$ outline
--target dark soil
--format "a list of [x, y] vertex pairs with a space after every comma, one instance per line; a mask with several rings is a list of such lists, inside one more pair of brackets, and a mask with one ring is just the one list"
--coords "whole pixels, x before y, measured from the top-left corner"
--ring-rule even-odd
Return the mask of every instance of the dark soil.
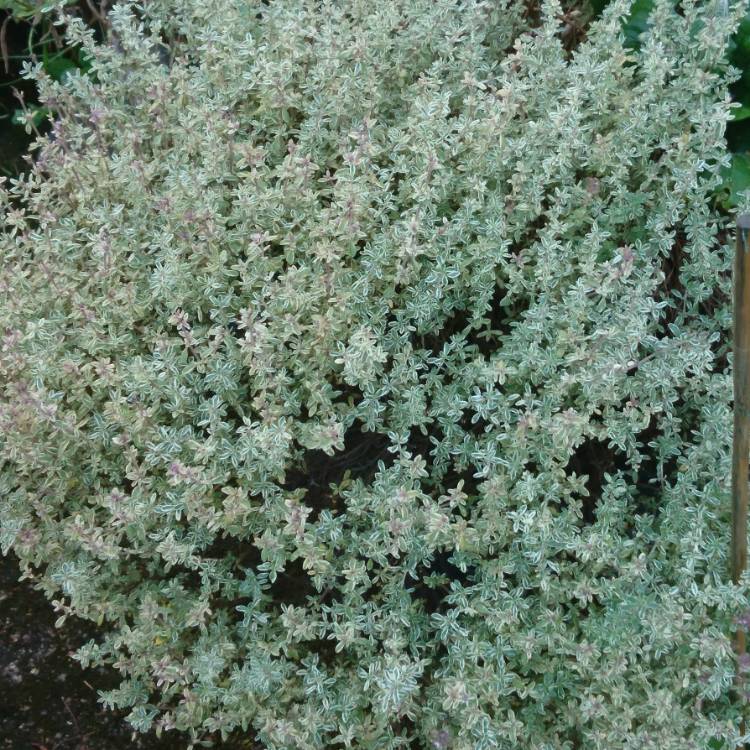
[[[119, 675], [112, 669], [84, 669], [69, 655], [97, 634], [95, 628], [86, 622], [72, 618], [60, 629], [53, 627], [57, 615], [44, 595], [33, 588], [32, 581], [19, 582], [20, 573], [16, 559], [9, 555], [0, 559], [0, 750], [186, 750], [186, 737], [170, 731], [157, 740], [155, 735], [134, 734], [123, 718], [123, 714], [104, 709], [98, 702], [98, 691], [110, 689], [119, 685]], [[224, 750], [236, 750], [249, 744], [246, 739], [244, 744], [216, 742], [212, 747]]]
[[114, 687], [118, 682], [115, 670], [84, 669], [69, 656], [79, 646], [94, 636], [95, 632], [86, 622], [72, 620], [59, 629], [53, 626], [57, 616], [48, 600], [27, 581], [19, 582], [20, 571], [16, 559], [11, 555], [0, 559], [0, 750], [118, 750], [128, 748], [150, 750], [184, 750], [186, 742], [174, 736], [164, 735], [161, 740], [149, 736], [131, 738], [132, 732], [121, 716], [104, 709], [98, 702], [97, 691]]

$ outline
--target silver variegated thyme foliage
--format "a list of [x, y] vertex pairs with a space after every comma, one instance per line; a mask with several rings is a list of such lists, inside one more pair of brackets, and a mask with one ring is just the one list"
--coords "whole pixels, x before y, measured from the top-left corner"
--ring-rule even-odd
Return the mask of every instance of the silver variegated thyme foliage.
[[76, 615], [100, 623], [102, 636], [77, 652], [81, 663], [110, 663], [124, 678], [104, 702], [129, 709], [134, 728], [185, 731], [188, 744], [204, 736], [252, 733], [268, 750], [419, 747], [457, 750], [585, 748], [676, 750], [735, 747], [744, 707], [729, 690], [737, 668], [729, 645], [735, 619], [750, 608], [747, 587], [727, 584], [731, 410], [730, 219], [713, 208], [730, 108], [725, 46], [745, 7], [659, 1], [639, 50], [624, 48], [620, 28], [629, 2], [615, 0], [574, 50], [568, 45], [564, 9], [550, 0], [537, 15], [517, 1], [389, 0], [366, 2], [152, 0], [113, 7], [111, 40], [100, 44], [74, 19], [66, 31], [93, 59], [91, 75], [54, 84], [36, 67], [27, 70], [54, 114], [51, 134], [36, 143], [34, 168], [3, 187], [0, 287], [0, 539], [66, 617]]

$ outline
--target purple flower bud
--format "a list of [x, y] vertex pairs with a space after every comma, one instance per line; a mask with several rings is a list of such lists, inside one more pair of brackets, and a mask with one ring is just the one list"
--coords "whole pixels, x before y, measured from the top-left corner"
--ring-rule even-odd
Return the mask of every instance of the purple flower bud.
[[433, 733], [432, 740], [432, 747], [438, 750], [447, 750], [450, 744], [451, 734], [449, 730], [445, 728]]
[[600, 182], [598, 178], [594, 177], [587, 177], [584, 182], [585, 190], [591, 195], [595, 195], [599, 193], [600, 187]]

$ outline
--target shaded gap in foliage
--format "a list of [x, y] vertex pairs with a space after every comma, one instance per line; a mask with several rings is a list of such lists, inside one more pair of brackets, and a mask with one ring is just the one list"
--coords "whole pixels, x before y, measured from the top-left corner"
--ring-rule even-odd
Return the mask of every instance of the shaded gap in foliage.
[[302, 465], [288, 471], [283, 489], [291, 491], [303, 488], [307, 490], [304, 501], [312, 510], [309, 520], [314, 522], [323, 509], [336, 510], [337, 497], [329, 485], [339, 485], [348, 471], [351, 479], [360, 479], [365, 482], [371, 481], [377, 470], [377, 463], [393, 457], [387, 449], [391, 442], [387, 436], [377, 433], [363, 431], [357, 423], [348, 429], [344, 436], [344, 449], [330, 456], [320, 450], [310, 450], [305, 453]]

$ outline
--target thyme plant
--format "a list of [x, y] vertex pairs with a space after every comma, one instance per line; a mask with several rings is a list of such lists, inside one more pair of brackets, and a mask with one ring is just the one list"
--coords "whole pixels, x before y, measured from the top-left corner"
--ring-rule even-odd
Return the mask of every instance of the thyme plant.
[[244, 0], [153, 0], [115, 5], [106, 44], [72, 18], [66, 34], [91, 60], [91, 73], [53, 81], [38, 67], [27, 68], [53, 118], [51, 133], [35, 142], [33, 169], [2, 187], [0, 346], [0, 540], [66, 618], [73, 615], [100, 623], [102, 637], [77, 651], [81, 664], [111, 664], [123, 677], [104, 703], [127, 710], [134, 729], [185, 732], [187, 743], [245, 733], [270, 750], [438, 748], [444, 750], [616, 748], [677, 750], [737, 747], [744, 704], [733, 691], [732, 631], [750, 608], [747, 586], [727, 583], [731, 417], [730, 219], [710, 199], [728, 162], [723, 133], [731, 112], [726, 46], [745, 5], [658, 0], [637, 50], [625, 45], [621, 25], [629, 0], [615, 0], [574, 44], [566, 32], [569, 9], [547, 0], [538, 12], [518, 0]]

